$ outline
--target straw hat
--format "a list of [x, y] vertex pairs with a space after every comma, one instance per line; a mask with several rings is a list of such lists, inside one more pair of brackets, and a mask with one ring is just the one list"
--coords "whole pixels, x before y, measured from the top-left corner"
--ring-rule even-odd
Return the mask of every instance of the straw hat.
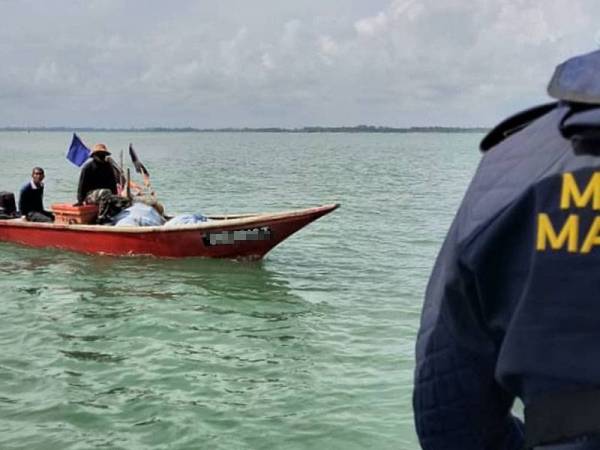
[[91, 152], [92, 156], [94, 154], [101, 153], [105, 153], [108, 155], [112, 154], [108, 151], [108, 150], [105, 144], [103, 144], [99, 143], [94, 146]]

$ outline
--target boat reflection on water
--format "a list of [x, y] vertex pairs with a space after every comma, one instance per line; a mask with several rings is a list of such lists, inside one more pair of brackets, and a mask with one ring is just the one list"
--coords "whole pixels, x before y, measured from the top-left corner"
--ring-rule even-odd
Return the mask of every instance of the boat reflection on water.
[[90, 301], [104, 301], [115, 300], [121, 304], [126, 300], [158, 300], [210, 304], [217, 308], [231, 302], [264, 302], [297, 305], [307, 303], [301, 296], [293, 292], [285, 276], [271, 269], [262, 261], [243, 261], [193, 258], [189, 259], [158, 259], [150, 257], [123, 258], [107, 256], [83, 255], [49, 249], [29, 249], [13, 244], [1, 244], [0, 249], [0, 272], [5, 279], [22, 280], [22, 289], [28, 292], [52, 291], [63, 296], [67, 295]]

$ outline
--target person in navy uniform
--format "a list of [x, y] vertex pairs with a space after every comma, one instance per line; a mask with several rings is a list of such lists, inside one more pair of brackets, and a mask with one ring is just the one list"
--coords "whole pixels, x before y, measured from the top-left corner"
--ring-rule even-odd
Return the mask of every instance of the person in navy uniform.
[[43, 181], [45, 177], [44, 170], [40, 167], [34, 167], [32, 170], [31, 180], [24, 185], [23, 186], [20, 191], [18, 207], [21, 215], [26, 217], [28, 221], [45, 222], [50, 222], [55, 218], [51, 212], [44, 210], [43, 203], [44, 185]]
[[[571, 59], [558, 66], [547, 90], [557, 101], [524, 111], [502, 122], [482, 140], [483, 157], [442, 246], [427, 287], [417, 341], [413, 404], [416, 429], [423, 450], [533, 449], [579, 450], [600, 449], [600, 50]], [[512, 414], [516, 398], [524, 404], [524, 421]]]

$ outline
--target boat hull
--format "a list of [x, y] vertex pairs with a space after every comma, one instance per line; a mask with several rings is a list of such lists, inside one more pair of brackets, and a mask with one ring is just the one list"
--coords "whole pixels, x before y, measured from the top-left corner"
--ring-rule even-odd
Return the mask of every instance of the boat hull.
[[273, 214], [260, 214], [229, 217], [224, 217], [201, 224], [175, 227], [117, 227], [94, 225], [63, 225], [27, 222], [20, 219], [8, 220], [0, 220], [0, 241], [15, 243], [38, 248], [52, 248], [90, 254], [100, 254], [120, 256], [131, 255], [144, 255], [157, 257], [176, 258], [194, 257], [260, 259], [269, 251], [289, 236], [315, 220], [336, 209], [339, 205], [334, 204], [306, 209]]

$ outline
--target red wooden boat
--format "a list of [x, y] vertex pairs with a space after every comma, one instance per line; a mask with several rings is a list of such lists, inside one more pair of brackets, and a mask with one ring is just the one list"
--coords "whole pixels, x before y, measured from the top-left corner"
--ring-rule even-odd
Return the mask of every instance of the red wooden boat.
[[210, 221], [199, 224], [170, 227], [159, 226], [145, 227], [116, 227], [103, 225], [61, 224], [28, 222], [22, 219], [0, 220], [0, 241], [11, 242], [39, 248], [54, 248], [91, 254], [120, 255], [143, 255], [174, 258], [193, 257], [260, 259], [270, 250], [289, 236], [315, 220], [336, 209], [340, 204], [331, 204], [312, 208], [276, 213], [249, 214], [229, 216], [212, 216]]

